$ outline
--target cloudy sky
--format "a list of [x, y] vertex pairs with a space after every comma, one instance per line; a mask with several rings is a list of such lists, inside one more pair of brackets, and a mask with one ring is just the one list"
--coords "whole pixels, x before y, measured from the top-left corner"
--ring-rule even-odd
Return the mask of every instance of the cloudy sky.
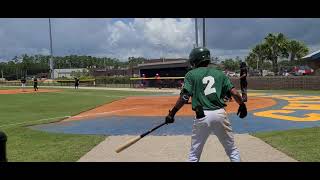
[[[98, 18], [84, 19], [52, 18], [53, 54], [61, 56], [72, 54], [113, 57], [125, 60], [130, 56], [141, 56], [149, 58], [158, 58], [162, 55], [166, 57], [187, 57], [195, 42], [195, 32], [194, 19], [183, 18], [179, 19], [165, 18], [166, 19], [148, 18], [144, 19], [140, 18], [122, 18], [106, 19]], [[290, 38], [302, 41], [306, 43], [312, 51], [320, 49], [320, 19], [298, 19], [294, 18], [290, 19], [248, 18], [209, 18], [206, 22], [206, 29], [207, 45], [212, 51], [213, 55], [223, 59], [238, 56], [242, 57], [246, 56], [250, 48], [263, 40], [267, 33], [277, 33], [281, 32]], [[0, 61], [5, 61], [25, 53], [30, 54], [42, 54], [46, 55], [50, 52], [48, 18], [0, 19]], [[201, 27], [202, 20], [199, 18], [199, 31], [202, 32]], [[201, 32], [198, 36], [202, 37]]]

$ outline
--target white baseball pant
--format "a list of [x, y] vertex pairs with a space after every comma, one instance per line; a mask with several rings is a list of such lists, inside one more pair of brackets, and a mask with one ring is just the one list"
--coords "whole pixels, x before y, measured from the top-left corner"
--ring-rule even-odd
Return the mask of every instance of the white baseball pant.
[[235, 146], [234, 137], [232, 131], [231, 123], [229, 121], [226, 112], [224, 108], [212, 111], [204, 111], [206, 116], [204, 118], [198, 119], [195, 118], [192, 130], [191, 145], [189, 156], [189, 162], [199, 162], [200, 158], [204, 145], [209, 135], [213, 132], [218, 138], [223, 147], [231, 162], [241, 162], [240, 155], [238, 148]]

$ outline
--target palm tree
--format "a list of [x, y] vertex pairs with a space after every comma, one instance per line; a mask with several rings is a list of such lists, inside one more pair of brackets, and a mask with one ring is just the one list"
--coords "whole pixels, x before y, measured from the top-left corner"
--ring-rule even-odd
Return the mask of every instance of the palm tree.
[[258, 59], [256, 54], [252, 52], [251, 51], [248, 55], [248, 56], [245, 57], [245, 61], [248, 65], [250, 67], [255, 68], [257, 64], [257, 61]]
[[288, 44], [287, 48], [289, 53], [290, 53], [290, 61], [293, 62], [296, 58], [299, 59], [308, 54], [309, 50], [307, 46], [303, 43], [295, 40], [291, 40]]
[[289, 55], [287, 50], [288, 42], [287, 38], [281, 33], [280, 33], [276, 35], [269, 33], [265, 39], [265, 44], [264, 46], [267, 59], [271, 60], [273, 66], [273, 70], [276, 75], [278, 71], [278, 58], [281, 57], [286, 57], [286, 59]]
[[266, 54], [267, 44], [260, 44], [256, 45], [252, 50], [252, 53], [254, 53], [250, 56], [256, 58], [257, 68], [258, 69], [259, 69], [259, 65], [257, 64], [261, 63], [259, 64], [263, 64], [263, 63], [266, 58]]

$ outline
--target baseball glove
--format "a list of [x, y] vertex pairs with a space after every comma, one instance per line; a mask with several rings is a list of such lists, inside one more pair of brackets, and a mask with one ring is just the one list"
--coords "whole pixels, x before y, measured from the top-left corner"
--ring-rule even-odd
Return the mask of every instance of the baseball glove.
[[237, 114], [240, 118], [245, 118], [247, 115], [247, 109], [245, 104], [243, 103], [239, 106]]

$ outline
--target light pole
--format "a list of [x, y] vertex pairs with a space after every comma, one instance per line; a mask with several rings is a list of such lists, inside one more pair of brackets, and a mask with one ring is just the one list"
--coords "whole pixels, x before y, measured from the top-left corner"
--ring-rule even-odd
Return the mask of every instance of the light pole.
[[198, 22], [196, 17], [195, 20], [195, 35], [196, 43], [196, 47], [198, 47]]
[[164, 48], [165, 46], [163, 44], [159, 43], [155, 45], [162, 47], [161, 48], [161, 52], [162, 62], [164, 62]]
[[206, 42], [205, 33], [206, 29], [205, 24], [205, 18], [203, 18], [203, 47], [206, 47]]
[[49, 29], [50, 45], [50, 57], [49, 61], [50, 71], [50, 78], [53, 79], [54, 79], [53, 64], [53, 56], [52, 43], [52, 39], [51, 24], [51, 18], [49, 18]]

